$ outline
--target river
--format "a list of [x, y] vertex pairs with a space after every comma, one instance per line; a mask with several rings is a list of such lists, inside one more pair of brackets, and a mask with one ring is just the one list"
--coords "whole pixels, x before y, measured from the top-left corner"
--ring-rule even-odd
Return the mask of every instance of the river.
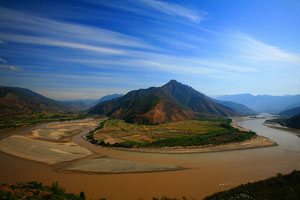
[[[79, 173], [67, 173], [58, 171], [56, 166], [50, 166], [40, 163], [11, 156], [0, 152], [0, 176], [1, 184], [5, 182], [10, 183], [35, 180], [48, 184], [57, 181], [66, 188], [68, 192], [76, 192], [85, 191], [87, 197], [97, 199], [105, 197], [109, 200], [127, 200], [150, 199], [154, 197], [166, 196], [179, 198], [183, 196], [189, 198], [202, 199], [207, 195], [234, 187], [240, 184], [263, 179], [276, 175], [278, 173], [288, 173], [295, 169], [300, 170], [300, 138], [293, 133], [288, 131], [270, 128], [263, 125], [264, 119], [252, 119], [245, 121], [239, 122], [239, 125], [252, 130], [263, 136], [267, 137], [279, 144], [278, 146], [264, 148], [210, 153], [186, 154], [160, 154], [127, 152], [114, 150], [96, 146], [89, 143], [84, 140], [78, 135], [73, 138], [73, 141], [94, 151], [110, 157], [142, 162], [166, 164], [174, 165], [186, 168], [186, 170], [149, 173], [111, 174]], [[1, 133], [2, 137], [14, 134], [23, 134], [39, 126], [20, 128], [13, 131], [8, 131]]]

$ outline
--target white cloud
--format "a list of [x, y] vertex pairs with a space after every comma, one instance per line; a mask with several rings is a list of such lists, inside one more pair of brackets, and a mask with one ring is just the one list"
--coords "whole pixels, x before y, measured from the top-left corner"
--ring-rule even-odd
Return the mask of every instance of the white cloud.
[[13, 65], [10, 65], [0, 64], [0, 69], [5, 69], [13, 71], [22, 71], [22, 69]]
[[[195, 23], [200, 23], [203, 19], [204, 15], [206, 15], [206, 12], [201, 11], [201, 12], [194, 8], [190, 8], [179, 4], [156, 0], [133, 0], [135, 1], [130, 0], [110, 1], [106, 1], [90, 0], [90, 2], [94, 4], [98, 4], [130, 12], [138, 13], [139, 14], [149, 16], [155, 18], [159, 18], [158, 14], [162, 14], [167, 15], [173, 17], [179, 17]], [[164, 19], [166, 18], [161, 18]]]
[[289, 63], [295, 64], [300, 63], [300, 57], [294, 54], [285, 51], [275, 46], [270, 45], [257, 40], [251, 37], [244, 34], [239, 34], [236, 38], [236, 48], [238, 48], [241, 53], [241, 56], [258, 61], [273, 61]]
[[97, 46], [89, 45], [84, 44], [67, 42], [49, 39], [40, 37], [28, 36], [19, 35], [13, 34], [7, 35], [9, 34], [0, 34], [0, 38], [3, 38], [8, 41], [21, 43], [25, 43], [43, 45], [51, 46], [64, 47], [78, 49], [93, 51], [100, 52], [98, 53], [112, 54], [116, 54], [120, 55], [125, 53], [124, 51], [111, 48]]
[[0, 7], [0, 27], [4, 29], [8, 29], [10, 32], [15, 31], [20, 31], [29, 33], [33, 35], [37, 35], [49, 38], [62, 40], [68, 42], [81, 41], [81, 43], [97, 43], [109, 45], [114, 45], [127, 47], [142, 48], [152, 49], [155, 48], [147, 44], [139, 39], [138, 38], [121, 33], [105, 29], [90, 26], [81, 24], [69, 23], [58, 21], [16, 11], [5, 8]]
[[202, 20], [203, 16], [198, 12], [196, 10], [190, 9], [181, 5], [173, 3], [166, 2], [155, 0], [139, 0], [136, 2], [140, 2], [153, 9], [159, 12], [162, 12], [169, 15], [174, 16], [178, 16], [183, 17], [191, 21], [198, 23]]

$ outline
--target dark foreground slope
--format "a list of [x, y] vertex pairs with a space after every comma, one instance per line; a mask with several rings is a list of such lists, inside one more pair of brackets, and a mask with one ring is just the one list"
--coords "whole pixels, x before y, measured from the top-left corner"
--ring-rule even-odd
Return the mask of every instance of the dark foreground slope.
[[288, 128], [300, 129], [300, 114], [294, 116], [293, 117], [287, 118], [282, 118], [276, 119], [266, 120], [266, 123], [277, 123], [283, 126], [290, 127]]
[[300, 200], [300, 171], [293, 171], [291, 174], [285, 175], [278, 174], [277, 176], [265, 180], [247, 184], [239, 186], [230, 190], [218, 193], [204, 199], [207, 200], [264, 200]]
[[180, 83], [174, 80], [172, 80], [161, 87], [151, 87], [147, 89], [134, 90], [119, 98], [108, 101], [102, 102], [93, 107], [89, 111], [90, 114], [98, 114], [121, 118], [130, 123], [153, 124], [179, 120], [188, 119], [198, 116], [212, 117], [221, 116], [230, 116], [238, 114], [238, 113], [227, 107], [214, 102], [210, 98], [188, 86]]
[[79, 195], [71, 193], [67, 193], [63, 187], [59, 186], [57, 182], [52, 184], [51, 186], [45, 186], [41, 183], [36, 182], [32, 181], [33, 182], [21, 183], [17, 183], [13, 185], [5, 184], [1, 185], [0, 188], [0, 199], [7, 200], [15, 200], [19, 199], [34, 200], [41, 200], [45, 199], [54, 200], [86, 200], [84, 192], [81, 192]]

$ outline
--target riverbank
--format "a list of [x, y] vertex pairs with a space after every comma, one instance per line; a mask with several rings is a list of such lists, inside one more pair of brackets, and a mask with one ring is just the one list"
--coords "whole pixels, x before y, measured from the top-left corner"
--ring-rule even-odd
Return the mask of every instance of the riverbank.
[[280, 130], [287, 131], [291, 132], [295, 134], [299, 137], [300, 137], [300, 130], [291, 128], [289, 127], [283, 126], [275, 122], [269, 122], [271, 121], [266, 122], [266, 120], [263, 125], [268, 127]]

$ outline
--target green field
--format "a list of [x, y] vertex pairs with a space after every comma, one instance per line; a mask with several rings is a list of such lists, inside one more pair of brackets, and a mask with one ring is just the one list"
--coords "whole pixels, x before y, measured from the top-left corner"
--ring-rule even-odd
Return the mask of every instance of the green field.
[[110, 119], [103, 122], [100, 127], [91, 132], [87, 137], [92, 143], [98, 144], [103, 146], [126, 147], [124, 148], [139, 147], [152, 147], [193, 146], [206, 145], [211, 144], [215, 145], [232, 142], [237, 142], [246, 140], [256, 135], [254, 132], [242, 132], [234, 128], [230, 124], [231, 120], [226, 118], [217, 118], [215, 119], [202, 119], [186, 120], [155, 125], [140, 125], [128, 123], [118, 119]]

